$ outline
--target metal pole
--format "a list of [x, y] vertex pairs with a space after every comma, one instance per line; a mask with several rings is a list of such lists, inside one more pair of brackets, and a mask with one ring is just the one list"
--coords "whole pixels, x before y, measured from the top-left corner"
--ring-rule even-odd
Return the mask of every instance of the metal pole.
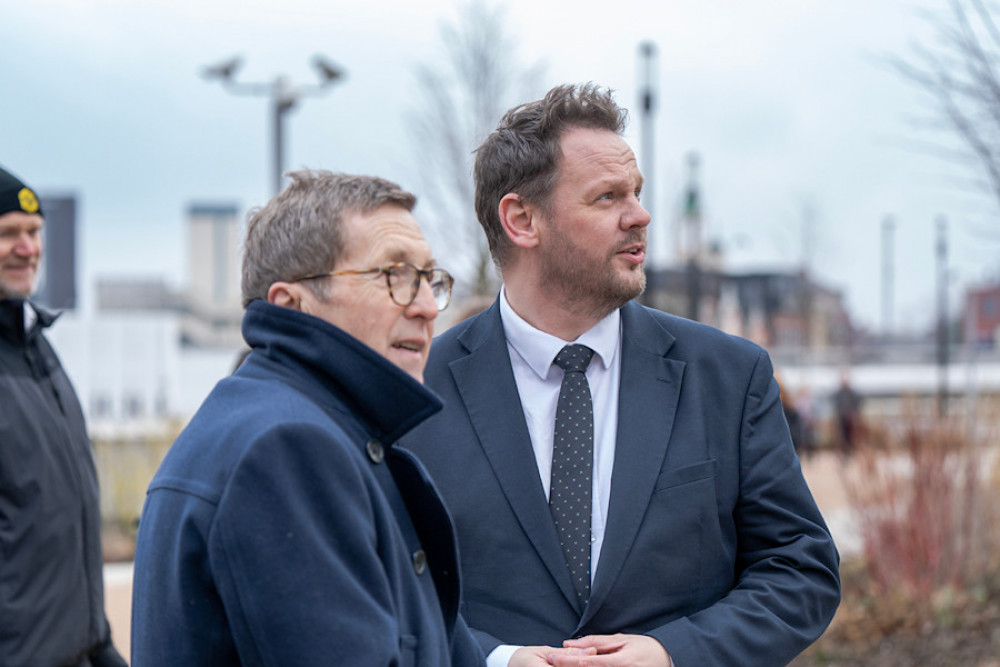
[[318, 71], [321, 79], [319, 85], [311, 86], [293, 86], [287, 77], [279, 76], [269, 83], [242, 83], [234, 80], [235, 73], [241, 66], [241, 58], [237, 57], [218, 65], [206, 68], [203, 73], [204, 78], [220, 80], [228, 92], [239, 95], [266, 96], [270, 98], [271, 105], [272, 145], [272, 185], [275, 196], [281, 192], [284, 170], [284, 115], [292, 109], [301, 97], [309, 95], [315, 96], [325, 93], [330, 85], [344, 78], [345, 74], [341, 68], [327, 60], [322, 56], [318, 55], [313, 58], [313, 65]]
[[654, 129], [655, 99], [656, 82], [655, 71], [656, 44], [650, 41], [640, 43], [640, 53], [642, 57], [644, 66], [644, 83], [640, 94], [641, 98], [642, 122], [640, 126], [643, 162], [642, 168], [644, 180], [643, 185], [643, 206], [654, 219], [655, 200], [655, 152]]
[[701, 220], [701, 199], [697, 171], [699, 163], [699, 155], [693, 152], [688, 155], [689, 177], [689, 184], [686, 196], [683, 225], [687, 236], [687, 247], [682, 249], [687, 255], [688, 318], [699, 322], [700, 316], [700, 305], [702, 289], [702, 273], [700, 265], [702, 250], [701, 239], [702, 235]]
[[884, 340], [891, 340], [893, 333], [894, 325], [893, 318], [894, 304], [893, 300], [894, 294], [894, 242], [895, 222], [892, 216], [885, 216], [882, 225], [882, 331]]
[[700, 306], [702, 287], [702, 278], [698, 258], [693, 255], [689, 260], [686, 269], [688, 293], [688, 309], [687, 318], [695, 321], [700, 321]]
[[273, 116], [272, 139], [273, 143], [272, 147], [273, 155], [272, 161], [273, 173], [273, 194], [276, 195], [280, 193], [282, 188], [282, 176], [284, 172], [283, 159], [283, 112], [280, 99], [277, 93], [275, 93], [272, 102], [272, 112]]
[[938, 399], [938, 410], [939, 416], [946, 416], [948, 408], [948, 380], [947, 376], [949, 360], [947, 311], [948, 307], [947, 230], [947, 222], [945, 216], [939, 216], [937, 220], [937, 242], [936, 247], [937, 271], [937, 357], [939, 376]]
[[[655, 179], [654, 175], [655, 159], [654, 124], [655, 88], [654, 61], [657, 46], [652, 42], [647, 40], [639, 45], [643, 82], [640, 87], [640, 132], [643, 181], [642, 204], [655, 221]], [[640, 298], [640, 302], [648, 306], [655, 307], [657, 302], [657, 293], [659, 289], [659, 282], [655, 264], [657, 258], [656, 245], [653, 241], [656, 235], [650, 232], [648, 236], [646, 268], [648, 286]]]
[[812, 203], [806, 202], [803, 207], [802, 214], [802, 259], [801, 278], [802, 300], [800, 313], [803, 324], [803, 332], [801, 347], [803, 351], [812, 347], [813, 337], [813, 327], [814, 293], [811, 274], [814, 253], [816, 221], [816, 211]]
[[272, 88], [272, 95], [274, 103], [274, 164], [275, 172], [274, 179], [275, 195], [279, 194], [282, 188], [284, 169], [284, 150], [285, 146], [284, 137], [284, 117], [295, 105], [299, 96], [299, 92], [292, 88], [285, 77], [278, 77], [274, 82]]

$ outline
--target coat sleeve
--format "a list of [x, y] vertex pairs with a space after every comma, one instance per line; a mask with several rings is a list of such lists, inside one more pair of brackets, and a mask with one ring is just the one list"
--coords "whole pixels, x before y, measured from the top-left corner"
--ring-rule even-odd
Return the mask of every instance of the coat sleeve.
[[477, 632], [469, 628], [463, 617], [459, 615], [457, 619], [454, 639], [452, 643], [452, 651], [453, 667], [483, 667], [485, 663], [485, 658], [480, 644], [477, 640]]
[[733, 665], [769, 667], [786, 664], [820, 636], [829, 623], [840, 601], [839, 557], [828, 530], [804, 480], [790, 440], [770, 362], [765, 352], [761, 352], [750, 376], [741, 423], [739, 499], [734, 509], [734, 521], [737, 528], [736, 585], [712, 606], [647, 632], [665, 646], [677, 667], [700, 665]]
[[106, 617], [104, 622], [105, 626], [106, 638], [88, 657], [93, 667], [128, 667], [128, 664], [120, 654], [113, 643], [109, 624]]
[[401, 637], [394, 613], [394, 600], [380, 552], [377, 523], [393, 520], [370, 487], [374, 482], [359, 471], [363, 461], [321, 429], [288, 426], [274, 430], [248, 451], [235, 472], [220, 503], [209, 539], [210, 560], [243, 665], [373, 665], [406, 664], [401, 654], [409, 640]]

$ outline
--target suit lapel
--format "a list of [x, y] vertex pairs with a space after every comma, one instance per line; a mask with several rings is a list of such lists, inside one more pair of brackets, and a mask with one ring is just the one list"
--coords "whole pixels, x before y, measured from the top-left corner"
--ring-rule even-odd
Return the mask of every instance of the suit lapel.
[[662, 466], [674, 421], [685, 363], [665, 357], [675, 339], [640, 306], [631, 302], [622, 308], [622, 351], [617, 439], [612, 477], [607, 526], [591, 598], [581, 625], [585, 623], [600, 607], [614, 584], [633, 545]]
[[539, 476], [510, 361], [499, 313], [499, 303], [495, 302], [492, 308], [477, 319], [460, 338], [460, 342], [469, 350], [469, 354], [450, 363], [449, 367], [485, 454], [514, 513], [528, 538], [568, 602], [577, 607], [576, 597]]

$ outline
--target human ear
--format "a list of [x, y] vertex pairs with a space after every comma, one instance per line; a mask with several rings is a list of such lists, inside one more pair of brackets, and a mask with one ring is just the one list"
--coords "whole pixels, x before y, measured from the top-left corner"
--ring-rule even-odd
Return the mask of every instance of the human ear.
[[269, 287], [267, 297], [268, 302], [276, 305], [302, 311], [302, 303], [301, 290], [300, 286], [293, 284], [279, 281], [274, 283]]
[[505, 232], [514, 245], [524, 248], [534, 247], [538, 243], [537, 212], [536, 208], [527, 203], [517, 193], [508, 193], [501, 200], [499, 206], [499, 217]]

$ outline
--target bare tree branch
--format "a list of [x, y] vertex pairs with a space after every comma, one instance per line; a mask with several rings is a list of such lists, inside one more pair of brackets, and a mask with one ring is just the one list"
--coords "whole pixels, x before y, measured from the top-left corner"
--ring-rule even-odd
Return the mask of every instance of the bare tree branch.
[[418, 66], [415, 73], [421, 93], [420, 106], [411, 113], [415, 147], [421, 168], [422, 200], [429, 206], [420, 213], [436, 236], [447, 248], [449, 261], [469, 294], [488, 297], [496, 292], [497, 284], [486, 240], [475, 216], [472, 174], [473, 151], [491, 131], [508, 108], [535, 95], [540, 67], [523, 67], [516, 61], [516, 45], [508, 32], [504, 8], [499, 5], [491, 6], [484, 0], [471, 0], [459, 8], [457, 22], [441, 25], [441, 38], [445, 53], [445, 62]]
[[929, 94], [936, 100], [937, 110], [952, 134], [958, 138], [964, 148], [975, 160], [976, 170], [985, 176], [985, 184], [995, 204], [1000, 205], [1000, 62], [1000, 33], [996, 21], [998, 11], [995, 5], [984, 0], [948, 0], [948, 16], [924, 15], [935, 27], [936, 38], [935, 42], [914, 45], [909, 58], [889, 57], [889, 64], [901, 76]]

